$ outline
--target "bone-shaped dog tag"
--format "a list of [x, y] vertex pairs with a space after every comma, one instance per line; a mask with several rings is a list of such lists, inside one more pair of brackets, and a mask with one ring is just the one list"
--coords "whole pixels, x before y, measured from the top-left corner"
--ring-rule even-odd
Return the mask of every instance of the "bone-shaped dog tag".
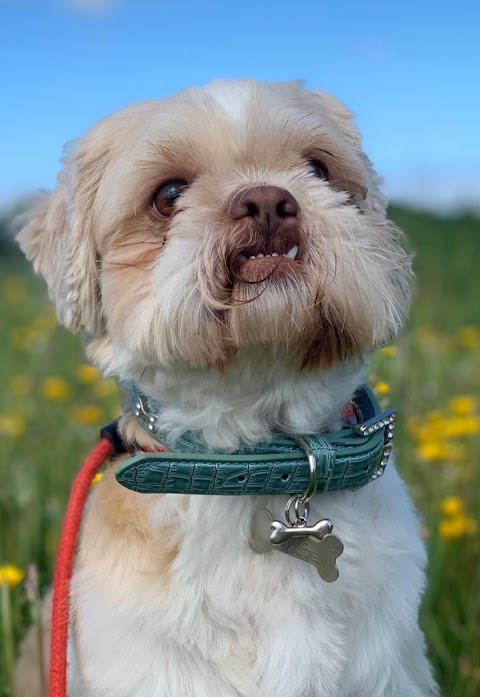
[[279, 521], [274, 520], [269, 511], [261, 508], [254, 516], [252, 523], [250, 547], [257, 552], [264, 552], [274, 549], [314, 565], [322, 579], [327, 582], [334, 582], [338, 577], [339, 573], [336, 564], [336, 560], [343, 552], [343, 544], [337, 536], [332, 534], [333, 524], [329, 519], [320, 520], [313, 526], [289, 526]]

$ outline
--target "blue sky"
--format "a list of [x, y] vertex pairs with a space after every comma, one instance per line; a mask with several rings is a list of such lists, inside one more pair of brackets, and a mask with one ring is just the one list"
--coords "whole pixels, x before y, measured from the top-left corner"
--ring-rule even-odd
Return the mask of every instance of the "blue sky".
[[167, 95], [191, 84], [201, 84], [215, 77], [250, 77], [279, 80], [303, 78], [307, 86], [325, 89], [342, 98], [357, 115], [357, 122], [364, 135], [365, 149], [384, 178], [386, 192], [393, 198], [432, 208], [445, 208], [464, 204], [480, 206], [480, 3], [411, 0], [372, 2], [305, 0], [183, 1], [171, 0], [0, 0], [0, 51], [2, 107], [0, 111], [0, 205], [4, 206], [19, 196], [54, 185], [63, 143], [80, 135], [99, 118], [131, 102]]

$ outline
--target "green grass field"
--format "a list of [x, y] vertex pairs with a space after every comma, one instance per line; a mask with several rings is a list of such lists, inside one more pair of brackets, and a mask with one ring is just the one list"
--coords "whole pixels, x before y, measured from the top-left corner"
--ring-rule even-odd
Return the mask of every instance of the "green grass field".
[[[423, 517], [423, 533], [430, 553], [429, 578], [421, 618], [444, 697], [478, 697], [480, 693], [480, 536], [477, 517], [480, 510], [480, 474], [478, 465], [480, 446], [480, 276], [474, 267], [480, 257], [480, 220], [468, 216], [444, 219], [393, 207], [391, 216], [406, 232], [416, 258], [417, 286], [410, 323], [394, 345], [383, 350], [372, 360], [371, 381], [385, 406], [395, 406], [400, 416], [396, 433], [397, 461]], [[42, 591], [50, 584], [59, 528], [72, 477], [89, 448], [96, 442], [99, 427], [119, 414], [120, 398], [113, 380], [101, 381], [96, 373], [83, 364], [80, 340], [58, 327], [42, 281], [32, 276], [27, 264], [0, 243], [0, 387], [3, 398], [0, 407], [0, 695], [12, 697], [11, 674], [14, 653], [35, 608], [35, 571]], [[20, 579], [26, 573], [28, 584]]]

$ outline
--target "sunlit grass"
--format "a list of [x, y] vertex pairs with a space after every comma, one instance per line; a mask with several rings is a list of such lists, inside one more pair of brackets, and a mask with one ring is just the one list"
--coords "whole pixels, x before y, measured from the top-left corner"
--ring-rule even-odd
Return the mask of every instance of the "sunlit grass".
[[[457, 221], [454, 226], [427, 218], [413, 230], [414, 213], [394, 211], [403, 226], [414, 234], [419, 281], [410, 324], [394, 345], [386, 347], [375, 356], [371, 368], [371, 383], [384, 406], [394, 406], [399, 413], [396, 433], [397, 463], [422, 514], [424, 537], [430, 553], [429, 580], [421, 618], [444, 697], [477, 697], [480, 693], [480, 533], [477, 520], [480, 507], [480, 475], [478, 466], [480, 447], [480, 278], [466, 272], [480, 252], [479, 222]], [[84, 363], [79, 340], [58, 326], [42, 282], [30, 274], [29, 267], [17, 260], [0, 266], [0, 388], [3, 399], [0, 405], [0, 631], [0, 694], [9, 695], [13, 655], [35, 607], [34, 593], [26, 591], [23, 577], [29, 566], [38, 572], [40, 586], [44, 591], [50, 584], [59, 528], [72, 477], [85, 454], [97, 440], [99, 427], [119, 414], [121, 397], [113, 379], [103, 381], [97, 371]]]

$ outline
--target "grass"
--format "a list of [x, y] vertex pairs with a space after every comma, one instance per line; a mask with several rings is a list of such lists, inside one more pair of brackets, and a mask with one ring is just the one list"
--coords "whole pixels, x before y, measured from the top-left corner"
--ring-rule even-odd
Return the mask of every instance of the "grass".
[[[410, 324], [394, 345], [381, 351], [372, 361], [371, 378], [383, 404], [396, 406], [400, 417], [396, 438], [399, 470], [409, 483], [413, 497], [422, 514], [423, 530], [430, 557], [428, 584], [420, 619], [444, 697], [478, 697], [480, 690], [480, 533], [475, 516], [480, 509], [480, 475], [477, 464], [480, 447], [480, 414], [478, 401], [480, 372], [480, 275], [474, 273], [472, 261], [480, 257], [480, 221], [470, 216], [446, 219], [393, 207], [390, 215], [406, 231], [416, 256], [417, 288]], [[42, 282], [32, 276], [28, 266], [16, 256], [8, 256], [0, 264], [0, 384], [3, 400], [0, 409], [0, 632], [0, 696], [13, 696], [11, 682], [12, 658], [34, 610], [37, 585], [44, 591], [51, 582], [53, 563], [63, 511], [73, 474], [98, 436], [99, 427], [120, 413], [120, 397], [113, 381], [101, 381], [96, 373], [83, 366], [80, 342], [57, 325]], [[19, 577], [30, 568], [26, 585]]]

